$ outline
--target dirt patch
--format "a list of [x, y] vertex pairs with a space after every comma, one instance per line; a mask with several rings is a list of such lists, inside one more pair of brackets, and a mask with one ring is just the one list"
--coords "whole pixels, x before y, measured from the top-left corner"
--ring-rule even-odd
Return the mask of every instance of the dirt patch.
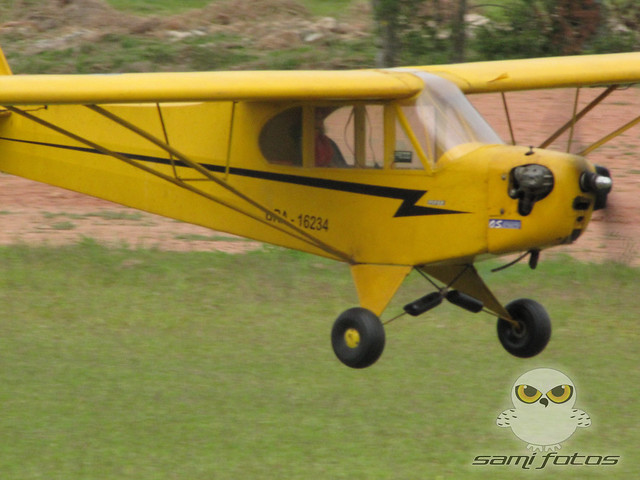
[[79, 242], [89, 238], [110, 246], [124, 246], [130, 248], [155, 248], [172, 251], [220, 251], [230, 253], [242, 253], [263, 247], [260, 243], [139, 211], [99, 199], [9, 175], [0, 174], [0, 245], [23, 243], [37, 245], [60, 245]]

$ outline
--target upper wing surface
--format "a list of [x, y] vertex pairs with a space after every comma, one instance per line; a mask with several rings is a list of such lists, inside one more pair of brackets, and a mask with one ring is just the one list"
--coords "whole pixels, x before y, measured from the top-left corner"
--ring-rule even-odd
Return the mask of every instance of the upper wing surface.
[[173, 73], [141, 73], [106, 75], [12, 75], [0, 76], [0, 105], [81, 104], [181, 102], [231, 100], [277, 101], [282, 100], [377, 100], [412, 97], [425, 87], [422, 81], [410, 73], [385, 70], [362, 70], [358, 71], [260, 71]]
[[496, 61], [430, 66], [415, 67], [411, 70], [421, 70], [444, 77], [452, 81], [465, 93], [480, 93], [538, 89], [638, 83], [640, 79], [640, 52], [629, 53], [538, 58], [530, 59]]
[[[422, 80], [407, 70], [372, 70], [341, 71], [262, 71], [163, 73], [140, 73], [105, 75], [0, 75], [0, 105], [83, 104], [213, 101], [222, 100], [276, 101], [295, 100], [384, 100], [408, 98], [418, 94], [424, 87]], [[640, 79], [640, 53], [631, 53], [540, 58], [412, 67], [408, 70], [424, 71], [444, 77], [455, 83], [465, 93], [476, 93], [586, 86], [639, 83]]]

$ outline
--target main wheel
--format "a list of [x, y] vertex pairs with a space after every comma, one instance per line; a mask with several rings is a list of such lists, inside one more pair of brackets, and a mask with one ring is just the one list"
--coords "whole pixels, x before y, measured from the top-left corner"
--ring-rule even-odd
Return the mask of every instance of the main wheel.
[[364, 308], [356, 307], [345, 311], [336, 320], [332, 329], [331, 338], [333, 349], [338, 359], [347, 366], [354, 368], [365, 368], [376, 362], [383, 352], [385, 344], [385, 335], [384, 328], [379, 318], [372, 312]]
[[501, 343], [508, 352], [517, 357], [526, 358], [534, 356], [544, 350], [551, 336], [551, 322], [547, 312], [538, 302], [528, 299], [518, 299], [506, 305], [506, 309], [518, 325], [516, 326], [504, 319], [499, 319], [497, 325], [498, 336]]

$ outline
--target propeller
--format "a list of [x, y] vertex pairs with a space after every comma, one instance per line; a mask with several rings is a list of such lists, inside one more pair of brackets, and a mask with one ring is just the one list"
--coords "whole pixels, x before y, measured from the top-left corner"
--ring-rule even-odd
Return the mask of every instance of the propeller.
[[[556, 140], [563, 134], [567, 135], [566, 152], [585, 156], [592, 151], [588, 146], [585, 150], [586, 146], [582, 140], [582, 132], [580, 120], [584, 117], [594, 108], [618, 89], [618, 86], [610, 86], [589, 102], [583, 108], [579, 109], [581, 88], [577, 87], [573, 101], [571, 118], [542, 144], [546, 146]], [[580, 187], [583, 192], [589, 192], [594, 194], [596, 198], [594, 207], [594, 211], [603, 210], [601, 216], [605, 221], [611, 218], [612, 209], [609, 194], [612, 190], [613, 184], [610, 172], [605, 166], [595, 165], [595, 172], [584, 172], [579, 179]], [[555, 104], [562, 108], [562, 102]]]
[[597, 210], [604, 209], [607, 205], [608, 196], [612, 189], [613, 184], [609, 170], [605, 166], [595, 165], [595, 172], [583, 172], [579, 179], [580, 187], [583, 192], [589, 192], [594, 194], [596, 198], [595, 199], [594, 211]]
[[[596, 149], [611, 138], [606, 138], [593, 143], [583, 140], [583, 120], [587, 120], [590, 112], [617, 91], [619, 87], [614, 85], [608, 87], [595, 96], [590, 93], [581, 97], [581, 89], [577, 88], [570, 105], [568, 101], [570, 97], [564, 96], [554, 102], [554, 106], [548, 109], [543, 122], [548, 125], [554, 125], [562, 118], [566, 119], [567, 112], [571, 113], [569, 120], [562, 120], [563, 124], [540, 145], [545, 148], [553, 144], [558, 148], [574, 154], [586, 157]], [[612, 195], [613, 183], [611, 173], [606, 167], [595, 164], [594, 172], [584, 172], [579, 179], [581, 191], [591, 193], [595, 195], [594, 213], [591, 220], [598, 224], [604, 236], [610, 239], [617, 236], [618, 224], [621, 213], [615, 204], [616, 194]]]

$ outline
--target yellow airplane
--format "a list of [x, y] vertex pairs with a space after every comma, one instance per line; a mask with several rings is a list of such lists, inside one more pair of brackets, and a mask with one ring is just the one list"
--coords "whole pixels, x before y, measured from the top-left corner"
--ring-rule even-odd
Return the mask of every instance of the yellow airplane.
[[530, 255], [530, 265], [534, 268], [541, 249], [574, 242], [587, 227], [594, 209], [603, 208], [612, 185], [608, 169], [590, 164], [585, 155], [640, 121], [640, 116], [576, 155], [544, 149], [551, 140], [537, 148], [506, 145], [468, 101], [465, 94], [565, 87], [605, 86], [605, 93], [571, 118], [556, 135], [574, 128], [576, 122], [613, 90], [640, 81], [640, 53], [489, 62], [394, 69], [331, 71], [156, 73], [105, 75], [12, 75], [4, 55], [0, 59], [0, 170], [187, 222], [330, 258], [349, 264], [360, 302], [337, 317], [330, 335], [338, 359], [354, 369], [370, 366], [381, 356], [386, 340], [380, 316], [406, 276], [415, 268], [436, 290], [403, 307], [406, 314], [419, 315], [447, 300], [472, 312], [485, 311], [498, 317], [498, 338], [509, 353], [526, 358], [542, 352], [550, 337], [552, 324], [543, 306], [531, 299], [518, 299], [504, 306], [490, 291], [473, 266], [476, 261], [516, 252]]

